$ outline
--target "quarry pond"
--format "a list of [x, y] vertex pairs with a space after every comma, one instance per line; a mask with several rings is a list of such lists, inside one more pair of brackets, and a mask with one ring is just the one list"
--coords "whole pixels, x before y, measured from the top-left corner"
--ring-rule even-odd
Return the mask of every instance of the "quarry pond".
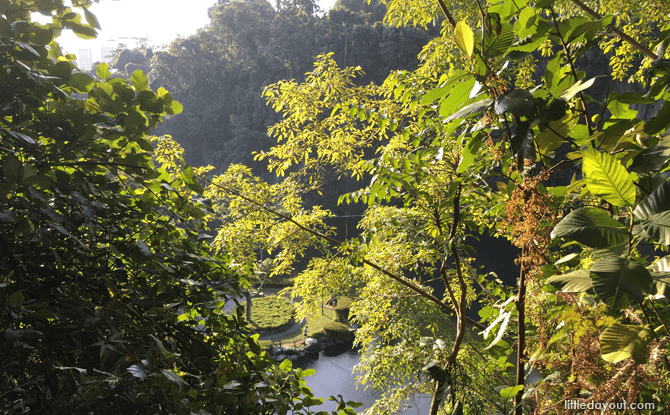
[[[307, 384], [312, 390], [315, 396], [324, 398], [324, 404], [313, 409], [331, 411], [335, 410], [337, 403], [333, 401], [328, 401], [328, 397], [340, 394], [346, 400], [359, 402], [364, 405], [356, 410], [360, 412], [372, 406], [376, 400], [382, 396], [381, 392], [375, 391], [370, 388], [366, 390], [361, 386], [356, 387], [356, 374], [352, 374], [353, 367], [359, 363], [358, 351], [349, 350], [335, 356], [328, 356], [321, 352], [318, 360], [311, 360], [300, 367], [304, 369], [316, 369], [316, 374], [305, 378]], [[418, 415], [428, 413], [432, 397], [426, 395], [413, 399], [410, 403], [410, 408], [399, 414], [406, 415]]]

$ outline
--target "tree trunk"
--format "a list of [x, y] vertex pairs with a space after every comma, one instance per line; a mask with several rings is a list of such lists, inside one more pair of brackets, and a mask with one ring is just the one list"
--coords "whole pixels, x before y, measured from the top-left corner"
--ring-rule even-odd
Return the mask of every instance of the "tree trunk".
[[246, 300], [247, 304], [245, 308], [246, 308], [246, 318], [248, 322], [251, 322], [251, 311], [252, 301], [251, 294], [249, 290], [246, 290], [244, 293]]

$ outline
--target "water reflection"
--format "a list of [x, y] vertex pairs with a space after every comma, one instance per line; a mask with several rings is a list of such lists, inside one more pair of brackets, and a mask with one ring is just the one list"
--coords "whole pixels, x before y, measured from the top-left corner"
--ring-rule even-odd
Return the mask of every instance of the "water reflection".
[[[312, 390], [315, 396], [325, 398], [324, 404], [311, 409], [320, 411], [325, 410], [329, 412], [335, 410], [337, 403], [326, 399], [330, 396], [341, 394], [345, 400], [356, 401], [362, 403], [363, 407], [355, 408], [359, 413], [373, 405], [376, 400], [381, 397], [382, 393], [374, 391], [370, 387], [365, 391], [361, 385], [356, 390], [356, 380], [352, 370], [355, 365], [359, 363], [359, 357], [356, 351], [350, 350], [336, 356], [327, 356], [321, 353], [319, 359], [304, 365], [304, 369], [312, 368], [317, 371], [314, 375], [305, 378], [307, 384]], [[400, 414], [407, 415], [417, 415], [429, 413], [430, 404], [430, 396], [416, 397], [410, 404], [411, 408]]]

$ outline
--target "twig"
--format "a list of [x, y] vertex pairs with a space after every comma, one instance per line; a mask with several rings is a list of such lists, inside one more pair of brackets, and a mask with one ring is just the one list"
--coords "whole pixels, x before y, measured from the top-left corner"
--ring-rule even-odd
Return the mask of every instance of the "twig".
[[[456, 316], [457, 311], [440, 300], [431, 294], [412, 284], [401, 277], [394, 274], [384, 269], [378, 265], [364, 258], [360, 261], [421, 295], [437, 305], [440, 309]], [[210, 181], [210, 184], [245, 200], [251, 203], [261, 207], [267, 211], [284, 219], [292, 223], [300, 229], [310, 233], [338, 246], [342, 245], [340, 242], [326, 235], [308, 228], [293, 219], [270, 208], [259, 204], [247, 197], [234, 190], [220, 184], [216, 183]], [[478, 322], [466, 316], [463, 317], [465, 322], [481, 330], [486, 330], [486, 327]]]
[[[621, 31], [611, 24], [608, 24], [606, 27], [610, 29], [614, 34], [616, 36], [630, 44], [640, 52], [649, 58], [653, 60], [657, 60], [658, 56], [650, 50], [642, 45], [634, 39], [628, 35]], [[591, 9], [579, 0], [570, 0], [575, 4], [581, 9], [593, 17], [599, 20], [603, 18], [600, 14]]]
[[[575, 83], [579, 81], [574, 65], [573, 61], [568, 48], [563, 38], [562, 37], [554, 11], [553, 6], [551, 6], [551, 13], [553, 22], [564, 51], [571, 71], [575, 80]], [[579, 94], [584, 114], [585, 122], [589, 132], [589, 136], [593, 135], [593, 131], [590, 123], [589, 116], [586, 106], [585, 99], [582, 91], [580, 91]]]

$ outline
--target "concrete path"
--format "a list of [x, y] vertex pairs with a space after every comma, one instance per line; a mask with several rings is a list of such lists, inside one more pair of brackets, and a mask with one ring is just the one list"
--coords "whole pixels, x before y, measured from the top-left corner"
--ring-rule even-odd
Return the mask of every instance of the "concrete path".
[[302, 329], [306, 322], [304, 319], [303, 321], [299, 322], [295, 322], [290, 326], [286, 329], [280, 332], [263, 335], [259, 336], [259, 340], [272, 340], [280, 338], [285, 336], [288, 334]]

